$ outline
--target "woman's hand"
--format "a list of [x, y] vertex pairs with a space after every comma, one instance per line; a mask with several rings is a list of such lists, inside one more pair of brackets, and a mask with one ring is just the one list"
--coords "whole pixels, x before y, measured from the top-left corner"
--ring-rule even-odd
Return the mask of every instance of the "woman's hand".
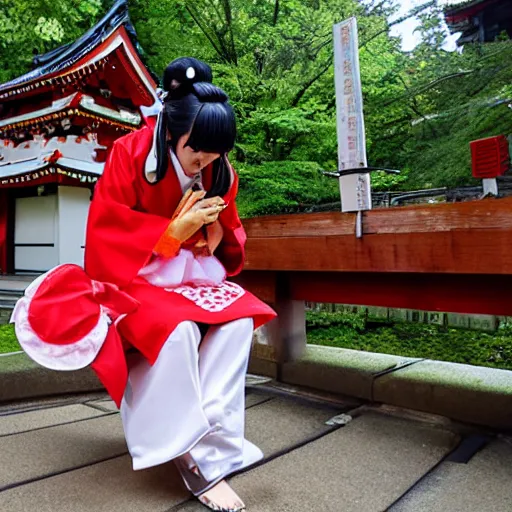
[[224, 231], [220, 222], [216, 221], [215, 222], [207, 226], [206, 231], [207, 229], [207, 241], [210, 254], [213, 254], [221, 242], [224, 234]]
[[183, 205], [179, 212], [171, 222], [167, 230], [168, 235], [182, 243], [186, 241], [200, 229], [205, 225], [211, 224], [217, 220], [220, 213], [226, 206], [222, 198], [218, 197], [203, 199], [199, 199], [204, 196], [204, 192], [198, 194], [189, 196]]
[[191, 208], [190, 213], [195, 213], [199, 215], [203, 221], [203, 225], [207, 224], [211, 224], [217, 221], [220, 212], [224, 210], [226, 206], [224, 200], [219, 196], [211, 198], [203, 199], [195, 203], [193, 207]]

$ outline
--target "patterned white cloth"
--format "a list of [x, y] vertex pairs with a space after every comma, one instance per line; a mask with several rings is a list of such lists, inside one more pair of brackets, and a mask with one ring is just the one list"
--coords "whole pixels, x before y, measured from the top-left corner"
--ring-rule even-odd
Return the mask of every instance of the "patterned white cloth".
[[245, 294], [245, 290], [234, 283], [225, 281], [226, 271], [217, 258], [213, 256], [205, 257], [195, 257], [191, 251], [182, 249], [176, 257], [169, 259], [158, 256], [138, 273], [139, 275], [155, 286], [163, 288], [170, 292], [178, 293], [206, 311], [217, 312], [224, 310]]

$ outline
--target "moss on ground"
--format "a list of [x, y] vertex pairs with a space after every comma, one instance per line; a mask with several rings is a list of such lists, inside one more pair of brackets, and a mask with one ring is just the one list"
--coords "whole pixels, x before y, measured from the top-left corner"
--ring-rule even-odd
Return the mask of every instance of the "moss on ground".
[[407, 357], [431, 359], [512, 370], [512, 327], [503, 325], [496, 333], [486, 333], [473, 330], [446, 328], [434, 325], [403, 323], [381, 323], [366, 320], [364, 315], [356, 313], [322, 313], [308, 312], [308, 342], [312, 344], [344, 348], [372, 352], [392, 354]]
[[0, 353], [4, 353], [13, 352], [21, 350], [21, 348], [16, 338], [14, 331], [14, 327], [11, 323], [7, 325], [0, 325]]

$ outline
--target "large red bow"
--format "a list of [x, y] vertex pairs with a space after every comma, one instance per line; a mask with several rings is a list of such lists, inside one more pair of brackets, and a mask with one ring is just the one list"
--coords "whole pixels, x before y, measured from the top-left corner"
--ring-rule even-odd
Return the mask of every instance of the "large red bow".
[[32, 328], [41, 340], [53, 345], [70, 345], [84, 339], [96, 329], [101, 315], [107, 313], [112, 322], [109, 328], [106, 339], [91, 366], [119, 408], [128, 377], [127, 366], [122, 342], [116, 327], [120, 317], [135, 311], [139, 305], [137, 301], [114, 285], [91, 280], [82, 268], [75, 265], [63, 265], [48, 273], [39, 285], [30, 303], [28, 319]]

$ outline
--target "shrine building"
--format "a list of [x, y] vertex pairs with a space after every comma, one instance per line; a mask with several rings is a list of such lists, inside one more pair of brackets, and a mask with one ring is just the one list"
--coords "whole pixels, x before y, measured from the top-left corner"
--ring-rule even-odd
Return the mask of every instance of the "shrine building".
[[445, 20], [451, 33], [461, 33], [457, 43], [460, 47], [465, 44], [478, 42], [482, 43], [495, 41], [497, 37], [503, 34], [507, 34], [510, 39], [512, 36], [512, 2], [509, 0], [443, 0], [444, 12]]
[[34, 58], [32, 71], [0, 86], [0, 274], [41, 273], [61, 263], [83, 264], [85, 227], [92, 190], [103, 169], [108, 149], [116, 139], [143, 126], [145, 113], [158, 103], [156, 80], [143, 63], [133, 28], [129, 19], [126, 0], [118, 0], [102, 20], [76, 41]]

